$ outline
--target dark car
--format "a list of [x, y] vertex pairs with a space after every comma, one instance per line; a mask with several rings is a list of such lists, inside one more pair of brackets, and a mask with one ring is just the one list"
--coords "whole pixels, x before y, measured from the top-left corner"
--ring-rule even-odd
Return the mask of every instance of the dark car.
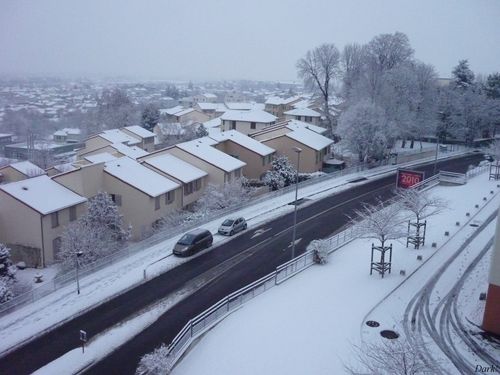
[[188, 256], [192, 255], [197, 252], [207, 248], [211, 246], [213, 242], [213, 238], [211, 233], [205, 229], [199, 228], [186, 233], [182, 236], [178, 241], [174, 247], [173, 253], [178, 256]]

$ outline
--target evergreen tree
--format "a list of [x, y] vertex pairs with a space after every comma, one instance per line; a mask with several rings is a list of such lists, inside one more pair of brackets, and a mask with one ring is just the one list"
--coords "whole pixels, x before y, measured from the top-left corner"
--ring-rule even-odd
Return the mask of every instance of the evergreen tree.
[[196, 136], [197, 138], [201, 138], [209, 135], [209, 134], [206, 128], [201, 124], [196, 128]]
[[495, 99], [500, 99], [500, 74], [499, 72], [488, 75], [486, 82], [485, 88], [487, 96], [490, 98]]
[[15, 270], [13, 266], [12, 262], [10, 258], [10, 249], [4, 245], [5, 244], [0, 243], [0, 278], [2, 279], [6, 279], [13, 280], [15, 277]]
[[468, 60], [460, 60], [457, 66], [452, 71], [454, 85], [458, 88], [465, 89], [472, 87], [475, 77], [472, 71], [469, 66]]
[[158, 123], [160, 119], [160, 113], [159, 109], [156, 105], [152, 104], [148, 104], [143, 110], [141, 116], [141, 126], [150, 131], [153, 131], [154, 128]]

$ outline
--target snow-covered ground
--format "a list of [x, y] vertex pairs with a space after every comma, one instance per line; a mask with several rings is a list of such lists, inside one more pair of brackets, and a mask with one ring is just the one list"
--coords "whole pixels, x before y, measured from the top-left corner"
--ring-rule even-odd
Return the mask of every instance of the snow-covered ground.
[[[465, 186], [440, 186], [432, 189], [432, 194], [445, 198], [451, 207], [429, 221], [426, 244], [421, 250], [407, 249], [403, 244], [394, 242], [393, 261], [393, 273], [382, 279], [377, 275], [369, 276], [370, 248], [371, 240], [355, 240], [332, 254], [328, 265], [311, 267], [285, 283], [259, 296], [224, 320], [202, 337], [185, 356], [173, 371], [174, 375], [193, 374], [320, 374], [336, 374], [345, 372], [344, 365], [352, 365], [353, 345], [360, 343], [360, 339], [371, 341], [383, 340], [379, 334], [382, 329], [393, 329], [403, 334], [400, 322], [407, 302], [442, 263], [455, 252], [465, 240], [476, 228], [468, 225], [473, 222], [482, 222], [499, 207], [500, 197], [496, 182], [488, 181], [486, 173], [471, 179]], [[471, 299], [461, 299], [460, 308], [476, 310], [476, 318], [482, 315], [475, 297]], [[377, 328], [370, 328], [364, 324], [367, 318], [376, 320], [382, 324]], [[483, 237], [490, 239], [494, 232], [494, 225], [489, 225], [484, 231]], [[448, 287], [458, 276], [446, 278], [443, 287]], [[486, 287], [483, 277], [477, 289], [484, 291]], [[465, 263], [470, 255], [466, 251], [465, 258], [459, 264]], [[431, 242], [437, 242], [438, 248], [431, 248]], [[399, 271], [405, 269], [407, 276], [401, 276]], [[416, 260], [417, 254], [423, 256], [423, 261]], [[471, 212], [471, 218], [466, 218], [466, 212]], [[444, 231], [449, 231], [451, 236], [445, 236]], [[475, 209], [475, 204], [480, 204], [480, 209]], [[487, 203], [481, 200], [487, 196]], [[460, 221], [460, 226], [456, 226], [456, 221]]]
[[[75, 285], [69, 285], [41, 299], [10, 314], [0, 318], [0, 353], [5, 352], [41, 333], [53, 326], [109, 299], [121, 292], [143, 282], [143, 273], [146, 268], [148, 278], [157, 273], [166, 271], [185, 261], [170, 255], [172, 247], [178, 238], [172, 238], [129, 257], [113, 265], [80, 280], [81, 294], [77, 295]], [[299, 190], [299, 197], [307, 196], [311, 199], [319, 199], [324, 196], [354, 186], [348, 181], [357, 176], [372, 178], [382, 177], [396, 168], [395, 166], [387, 166], [336, 178], [303, 188]], [[237, 213], [248, 219], [249, 229], [294, 209], [287, 204], [294, 199], [294, 193], [290, 192], [270, 201], [263, 202], [247, 208]], [[217, 220], [203, 226], [215, 233], [221, 221]], [[216, 235], [214, 239], [216, 244], [226, 241], [226, 238]], [[132, 331], [129, 335], [122, 336], [122, 340], [134, 336]], [[104, 353], [97, 349], [93, 352], [98, 356]], [[148, 324], [146, 318], [143, 326]], [[99, 335], [95, 341], [99, 342]]]

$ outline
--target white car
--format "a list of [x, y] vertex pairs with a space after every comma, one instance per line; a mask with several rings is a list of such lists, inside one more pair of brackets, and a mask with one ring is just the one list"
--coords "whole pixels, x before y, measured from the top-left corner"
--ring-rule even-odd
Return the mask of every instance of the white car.
[[236, 233], [244, 230], [247, 229], [247, 224], [244, 218], [243, 217], [239, 217], [237, 218], [229, 218], [224, 221], [221, 225], [218, 230], [218, 233], [231, 236]]

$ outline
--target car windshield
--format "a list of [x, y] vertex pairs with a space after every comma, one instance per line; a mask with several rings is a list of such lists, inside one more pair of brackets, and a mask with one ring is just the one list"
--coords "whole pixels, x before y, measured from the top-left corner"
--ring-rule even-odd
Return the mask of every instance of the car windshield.
[[222, 226], [232, 226], [234, 221], [235, 220], [230, 219], [226, 219], [222, 224]]
[[183, 245], [191, 245], [193, 242], [196, 236], [192, 234], [188, 233], [181, 237], [181, 239], [176, 243]]

